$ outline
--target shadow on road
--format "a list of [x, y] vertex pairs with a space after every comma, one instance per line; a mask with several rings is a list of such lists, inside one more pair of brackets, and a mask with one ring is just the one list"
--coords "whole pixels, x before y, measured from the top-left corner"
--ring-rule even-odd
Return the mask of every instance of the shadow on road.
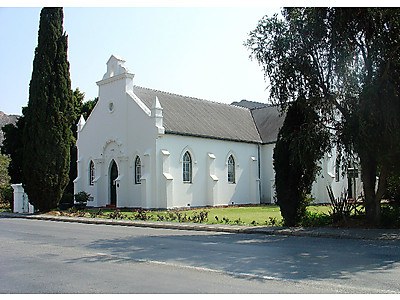
[[393, 268], [395, 264], [400, 262], [400, 243], [395, 241], [368, 241], [299, 237], [281, 237], [273, 236], [237, 234], [210, 234], [190, 233], [186, 232], [182, 234], [178, 231], [171, 235], [162, 235], [155, 234], [143, 236], [133, 236], [122, 238], [108, 238], [93, 240], [86, 247], [98, 251], [98, 255], [90, 256], [69, 260], [67, 263], [108, 261], [119, 262], [134, 261], [138, 262], [149, 261], [164, 262], [173, 264], [205, 268], [227, 272], [292, 279], [346, 279], [352, 274], [362, 271], [377, 273]]

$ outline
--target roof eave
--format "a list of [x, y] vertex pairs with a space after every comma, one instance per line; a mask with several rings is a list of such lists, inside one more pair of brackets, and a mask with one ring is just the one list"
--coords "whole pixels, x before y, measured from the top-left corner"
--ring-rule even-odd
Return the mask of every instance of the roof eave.
[[185, 136], [189, 136], [201, 138], [213, 139], [226, 141], [237, 142], [255, 144], [263, 144], [261, 140], [257, 141], [253, 140], [246, 140], [230, 138], [222, 137], [218, 137], [206, 135], [189, 133], [181, 132], [167, 130], [166, 129], [165, 134], [169, 134]]

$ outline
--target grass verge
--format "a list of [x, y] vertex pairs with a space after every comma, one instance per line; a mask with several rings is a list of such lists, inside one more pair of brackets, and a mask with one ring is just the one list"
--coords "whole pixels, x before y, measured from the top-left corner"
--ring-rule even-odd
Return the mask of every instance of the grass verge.
[[[151, 211], [137, 210], [123, 210], [87, 209], [84, 211], [77, 211], [73, 209], [66, 212], [64, 211], [58, 212], [62, 215], [89, 217], [98, 217], [116, 219], [159, 221], [182, 222], [186, 222], [214, 224], [249, 225], [278, 226], [282, 225], [282, 219], [279, 207], [275, 205], [258, 205], [256, 206], [244, 206], [222, 207], [199, 208], [193, 209]], [[331, 206], [309, 206], [307, 211], [317, 214], [327, 214]]]

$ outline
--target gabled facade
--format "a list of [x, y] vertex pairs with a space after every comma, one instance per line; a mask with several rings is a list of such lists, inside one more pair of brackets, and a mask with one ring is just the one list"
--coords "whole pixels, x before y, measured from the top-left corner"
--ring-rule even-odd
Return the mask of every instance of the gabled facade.
[[[99, 82], [99, 100], [87, 120], [81, 118], [77, 126], [78, 136], [77, 142], [78, 152], [78, 177], [74, 180], [75, 192], [86, 191], [92, 195], [88, 206], [103, 207], [109, 205], [120, 207], [155, 208], [169, 208], [268, 203], [274, 203], [273, 194], [274, 174], [272, 162], [273, 150], [278, 131], [283, 121], [275, 107], [267, 106], [253, 109], [192, 98], [140, 87], [134, 85], [134, 75], [125, 67], [125, 61], [112, 55], [107, 64], [107, 71]], [[328, 202], [325, 183], [331, 184], [338, 196], [346, 181], [341, 180], [335, 185], [330, 178], [323, 177], [324, 181], [319, 180], [315, 185], [314, 192], [318, 197], [319, 202]], [[327, 174], [323, 166], [322, 177]]]

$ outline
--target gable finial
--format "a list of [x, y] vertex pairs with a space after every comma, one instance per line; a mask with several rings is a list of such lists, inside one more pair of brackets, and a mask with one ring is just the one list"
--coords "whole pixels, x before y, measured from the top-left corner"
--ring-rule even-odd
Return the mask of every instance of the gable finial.
[[153, 103], [152, 108], [153, 109], [161, 109], [161, 110], [163, 109], [161, 105], [157, 96], [156, 97]]
[[86, 122], [85, 118], [83, 116], [82, 114], [78, 122], [77, 127], [77, 132], [80, 132], [83, 128]]
[[151, 117], [155, 119], [155, 124], [157, 128], [158, 132], [159, 135], [163, 135], [165, 132], [165, 130], [163, 126], [163, 112], [162, 114], [163, 109], [161, 105], [157, 96], [156, 97], [151, 108]]

